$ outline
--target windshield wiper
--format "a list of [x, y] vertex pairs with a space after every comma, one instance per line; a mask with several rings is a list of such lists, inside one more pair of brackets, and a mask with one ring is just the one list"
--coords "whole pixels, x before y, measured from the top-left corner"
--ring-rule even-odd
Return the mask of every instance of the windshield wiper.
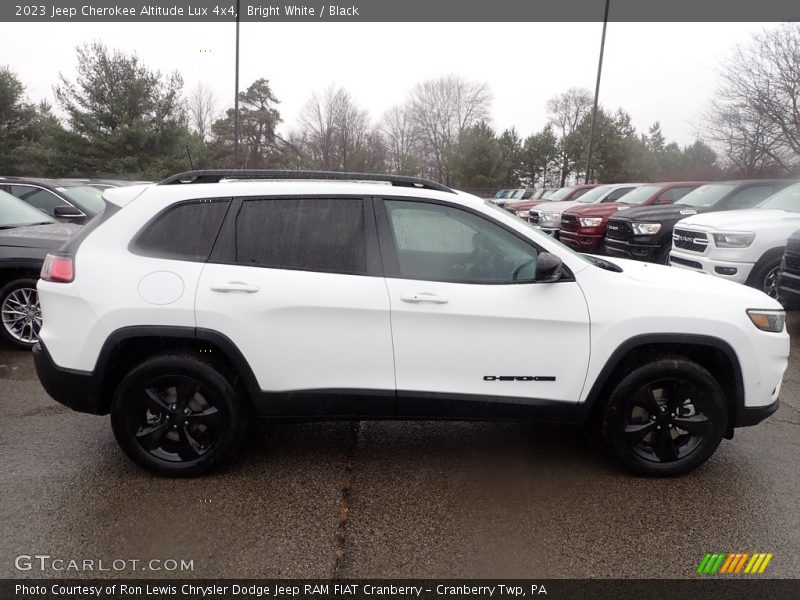
[[618, 273], [623, 271], [623, 269], [617, 265], [611, 262], [595, 256], [584, 254], [583, 256], [593, 264], [598, 267], [602, 269]]

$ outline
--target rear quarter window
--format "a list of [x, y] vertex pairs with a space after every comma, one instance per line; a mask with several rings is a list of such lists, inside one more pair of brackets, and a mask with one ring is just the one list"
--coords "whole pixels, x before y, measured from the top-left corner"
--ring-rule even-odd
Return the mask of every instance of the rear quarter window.
[[198, 262], [207, 261], [229, 206], [230, 200], [199, 200], [173, 206], [158, 215], [145, 226], [134, 240], [130, 249], [134, 253], [142, 256]]

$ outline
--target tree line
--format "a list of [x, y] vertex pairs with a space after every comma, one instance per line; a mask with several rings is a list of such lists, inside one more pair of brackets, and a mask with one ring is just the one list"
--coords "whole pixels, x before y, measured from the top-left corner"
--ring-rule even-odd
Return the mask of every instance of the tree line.
[[[19, 76], [9, 67], [0, 68], [0, 175], [85, 176], [158, 179], [175, 172], [193, 168], [306, 169], [382, 172], [421, 176], [463, 189], [482, 192], [504, 187], [543, 185], [557, 187], [585, 178], [587, 144], [593, 97], [586, 89], [572, 88], [547, 101], [548, 122], [541, 130], [524, 138], [513, 128], [497, 132], [490, 123], [491, 92], [486, 84], [451, 75], [420, 82], [409, 91], [404, 101], [378, 116], [370, 115], [347, 90], [333, 85], [311, 95], [288, 134], [282, 135], [280, 103], [266, 78], [257, 79], [239, 94], [239, 158], [235, 157], [233, 106], [223, 110], [213, 89], [203, 83], [187, 93], [179, 72], [163, 74], [144, 65], [140, 59], [95, 42], [77, 48], [77, 75], [73, 80], [61, 75], [53, 89], [62, 119], [49, 102], [29, 103]], [[645, 132], [637, 132], [627, 111], [600, 107], [596, 118], [595, 143], [589, 180], [605, 182], [707, 179], [794, 174], [800, 165], [800, 24], [790, 24], [756, 34], [749, 43], [738, 48], [720, 72], [721, 85], [704, 117], [703, 138], [683, 147], [666, 139], [657, 121]]]

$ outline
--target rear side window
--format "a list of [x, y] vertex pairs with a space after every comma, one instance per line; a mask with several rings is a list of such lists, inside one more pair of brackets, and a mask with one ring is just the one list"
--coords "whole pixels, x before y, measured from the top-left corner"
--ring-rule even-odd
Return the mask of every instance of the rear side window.
[[143, 256], [200, 262], [207, 261], [230, 203], [226, 200], [204, 200], [177, 205], [158, 215], [155, 220], [149, 223], [135, 240], [131, 249], [135, 253]]
[[280, 199], [248, 200], [244, 202], [236, 220], [236, 263], [262, 267], [356, 274], [364, 274], [367, 270], [364, 211], [363, 201], [359, 199], [319, 199], [300, 198], [296, 199]]

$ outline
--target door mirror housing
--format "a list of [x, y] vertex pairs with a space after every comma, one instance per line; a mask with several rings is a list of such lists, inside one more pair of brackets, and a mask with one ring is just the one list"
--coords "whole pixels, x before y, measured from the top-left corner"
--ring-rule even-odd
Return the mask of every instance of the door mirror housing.
[[55, 218], [66, 219], [79, 219], [85, 217], [86, 215], [78, 209], [73, 206], [67, 205], [60, 205], [53, 208]]
[[562, 270], [563, 264], [562, 260], [557, 256], [548, 252], [543, 252], [538, 255], [536, 275], [536, 283], [550, 283], [555, 282], [561, 279], [563, 272]]

